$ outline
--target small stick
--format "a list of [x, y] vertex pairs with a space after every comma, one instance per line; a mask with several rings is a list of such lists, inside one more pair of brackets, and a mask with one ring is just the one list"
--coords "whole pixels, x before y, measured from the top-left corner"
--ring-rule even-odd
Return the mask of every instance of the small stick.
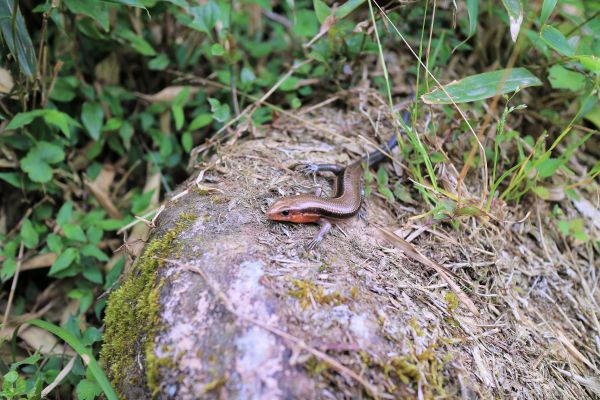
[[10, 312], [19, 276], [21, 266], [23, 257], [24, 246], [21, 240], [20, 246], [19, 253], [17, 261], [16, 269], [11, 286], [11, 288], [7, 304], [3, 319], [2, 327], [5, 328], [7, 325], [8, 319]]

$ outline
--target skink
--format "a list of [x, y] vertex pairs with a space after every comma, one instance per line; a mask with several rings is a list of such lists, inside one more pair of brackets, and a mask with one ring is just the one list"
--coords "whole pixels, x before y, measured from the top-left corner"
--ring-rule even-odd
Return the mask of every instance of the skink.
[[[320, 188], [313, 194], [303, 194], [280, 198], [271, 205], [266, 214], [268, 219], [275, 221], [280, 221], [296, 223], [318, 223], [321, 227], [317, 235], [308, 243], [307, 248], [312, 250], [320, 243], [336, 221], [352, 218], [360, 211], [364, 195], [362, 179], [363, 174], [361, 164], [365, 163], [370, 167], [382, 161], [385, 157], [384, 153], [379, 149], [347, 166], [335, 164], [308, 164], [304, 166], [304, 171], [309, 173], [326, 172], [333, 172], [336, 177], [336, 191], [332, 198], [320, 197]], [[385, 151], [390, 152], [397, 144], [397, 138], [395, 134], [385, 146]]]

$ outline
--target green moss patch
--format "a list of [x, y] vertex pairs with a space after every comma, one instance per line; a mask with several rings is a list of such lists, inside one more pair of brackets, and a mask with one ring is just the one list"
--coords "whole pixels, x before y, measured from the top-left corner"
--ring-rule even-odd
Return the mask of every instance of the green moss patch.
[[136, 362], [137, 355], [143, 350], [145, 357], [146, 382], [151, 392], [157, 388], [157, 373], [162, 363], [153, 354], [154, 339], [160, 327], [159, 319], [160, 297], [161, 288], [164, 281], [158, 278], [158, 271], [165, 263], [159, 259], [169, 257], [172, 252], [178, 235], [196, 219], [196, 215], [182, 214], [175, 226], [161, 237], [153, 239], [146, 247], [143, 253], [136, 261], [130, 272], [120, 287], [110, 295], [105, 316], [105, 326], [104, 343], [101, 353], [102, 362], [106, 365], [114, 385], [121, 392], [124, 385], [137, 384], [138, 377], [143, 375], [135, 372], [138, 368]]

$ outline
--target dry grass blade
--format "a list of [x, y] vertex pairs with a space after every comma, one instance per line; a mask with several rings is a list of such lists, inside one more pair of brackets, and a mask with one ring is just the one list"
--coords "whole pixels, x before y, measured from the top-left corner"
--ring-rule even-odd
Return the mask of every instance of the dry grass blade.
[[59, 373], [53, 381], [53, 382], [44, 388], [41, 393], [41, 397], [44, 398], [48, 396], [65, 378], [71, 371], [75, 363], [76, 357], [72, 357], [67, 364]]
[[32, 269], [45, 268], [50, 267], [57, 259], [57, 253], [45, 253], [43, 254], [37, 255], [30, 258], [23, 262], [22, 266], [21, 271], [34, 270]]
[[102, 208], [108, 213], [111, 218], [118, 219], [122, 219], [123, 217], [107, 193], [102, 190], [93, 182], [86, 180], [85, 179], [84, 183], [94, 197], [99, 203]]
[[306, 344], [303, 340], [288, 333], [278, 328], [242, 314], [235, 310], [229, 299], [219, 288], [215, 283], [211, 281], [205, 272], [199, 267], [183, 263], [179, 261], [170, 259], [161, 259], [159, 260], [173, 264], [200, 275], [212, 292], [218, 298], [228, 311], [241, 320], [266, 330], [271, 333], [287, 341], [294, 343], [295, 345], [308, 352], [318, 359], [326, 363], [341, 374], [356, 381], [361, 384], [368, 393], [375, 398], [381, 397], [377, 388], [355, 372], [342, 364], [332, 357]]
[[451, 277], [444, 267], [423, 255], [414, 246], [387, 229], [379, 226], [375, 226], [389, 242], [398, 247], [414, 260], [434, 269], [447, 283], [463, 305], [467, 307], [475, 316], [481, 316], [477, 308], [470, 298], [462, 291], [456, 282]]

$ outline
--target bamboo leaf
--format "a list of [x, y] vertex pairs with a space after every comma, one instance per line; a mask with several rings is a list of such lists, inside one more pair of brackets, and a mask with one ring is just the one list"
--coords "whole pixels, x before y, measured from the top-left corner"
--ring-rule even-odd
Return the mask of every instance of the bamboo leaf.
[[525, 68], [517, 68], [513, 69], [506, 69], [483, 73], [464, 78], [458, 81], [452, 82], [444, 86], [450, 97], [440, 89], [436, 88], [421, 97], [426, 104], [441, 104], [462, 103], [471, 102], [486, 99], [499, 94], [509, 93], [525, 87], [542, 85], [541, 81]]

